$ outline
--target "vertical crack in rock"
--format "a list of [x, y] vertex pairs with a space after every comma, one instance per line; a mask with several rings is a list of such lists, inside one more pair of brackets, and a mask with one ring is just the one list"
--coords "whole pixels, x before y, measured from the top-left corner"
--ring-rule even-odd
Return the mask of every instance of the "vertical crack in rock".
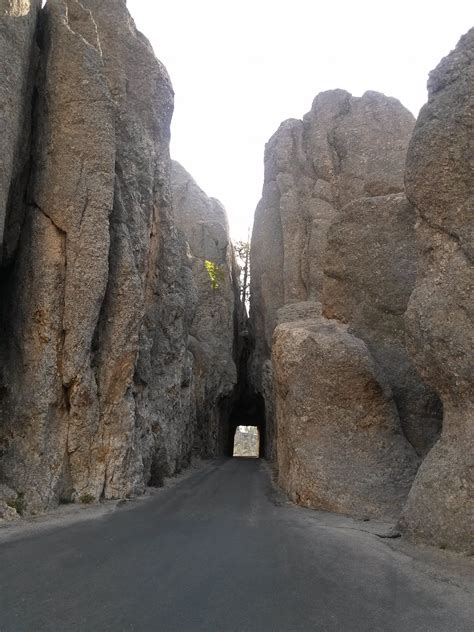
[[0, 128], [2, 135], [2, 149], [0, 161], [0, 266], [4, 266], [11, 262], [15, 253], [26, 207], [25, 190], [29, 175], [30, 161], [31, 122], [34, 80], [38, 59], [36, 40], [37, 26], [41, 0], [22, 1], [0, 0], [0, 54], [2, 61], [2, 80], [0, 84]]
[[420, 378], [406, 350], [404, 315], [416, 278], [415, 210], [402, 193], [367, 198], [361, 198], [345, 206], [332, 224], [327, 235], [327, 245], [324, 257], [323, 308], [324, 315], [350, 325], [350, 331], [364, 340], [391, 386], [404, 434], [420, 455], [425, 455], [440, 435], [442, 411], [441, 405], [435, 392], [426, 386]]
[[[37, 209], [24, 227], [21, 241], [30, 241], [41, 258], [41, 264], [31, 266], [31, 251], [21, 249], [16, 262], [17, 277], [14, 284], [19, 315], [15, 343], [21, 350], [23, 371], [28, 379], [22, 384], [12, 384], [15, 405], [11, 410], [11, 427], [26, 425], [34, 429], [32, 438], [20, 434], [11, 442], [24, 456], [23, 464], [16, 458], [14, 473], [15, 485], [23, 489], [31, 510], [56, 502], [61, 495], [81, 492], [90, 486], [91, 471], [95, 466], [94, 451], [98, 422], [97, 385], [89, 358], [92, 339], [106, 287], [109, 240], [108, 217], [112, 205], [115, 144], [112, 103], [104, 76], [101, 55], [75, 30], [83, 26], [88, 34], [92, 28], [90, 16], [77, 2], [52, 2], [43, 10], [41, 34], [41, 65], [38, 77], [38, 92], [29, 197], [34, 200]], [[27, 333], [36, 321], [38, 328], [45, 323], [56, 323], [41, 338], [42, 346], [27, 345], [28, 337], [35, 338], [36, 332]], [[57, 426], [51, 447], [53, 467], [38, 449], [36, 441], [49, 442], [52, 426]], [[63, 464], [70, 473], [72, 490], [63, 489]], [[32, 409], [25, 407], [24, 383], [29, 384]], [[35, 494], [26, 481], [35, 476], [35, 487], [43, 489]], [[48, 218], [55, 230], [45, 227], [41, 217]], [[58, 244], [53, 231], [60, 231], [62, 244]], [[28, 270], [29, 279], [22, 278], [21, 270]], [[67, 18], [73, 16], [74, 24], [70, 25]]]

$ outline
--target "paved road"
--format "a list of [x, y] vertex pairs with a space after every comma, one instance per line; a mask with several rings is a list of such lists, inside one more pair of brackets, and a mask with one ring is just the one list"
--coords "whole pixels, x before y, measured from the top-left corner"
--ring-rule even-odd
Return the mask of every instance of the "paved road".
[[411, 557], [388, 546], [387, 541], [353, 528], [328, 527], [317, 513], [278, 502], [263, 462], [249, 459], [231, 459], [212, 463], [155, 496], [100, 519], [35, 533], [0, 545], [0, 632], [80, 631], [237, 632], [473, 632], [472, 598], [464, 588], [417, 571]]

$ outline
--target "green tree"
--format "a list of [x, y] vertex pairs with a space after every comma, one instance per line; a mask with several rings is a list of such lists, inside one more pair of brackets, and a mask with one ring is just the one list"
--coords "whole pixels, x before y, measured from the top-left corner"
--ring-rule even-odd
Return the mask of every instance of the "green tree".
[[247, 305], [249, 299], [250, 283], [250, 239], [246, 241], [240, 240], [234, 245], [234, 249], [237, 261], [240, 271], [240, 285], [241, 299], [244, 304]]
[[218, 289], [220, 284], [223, 280], [223, 273], [222, 268], [220, 265], [209, 260], [205, 260], [204, 264], [209, 276], [211, 282], [211, 286], [214, 290]]

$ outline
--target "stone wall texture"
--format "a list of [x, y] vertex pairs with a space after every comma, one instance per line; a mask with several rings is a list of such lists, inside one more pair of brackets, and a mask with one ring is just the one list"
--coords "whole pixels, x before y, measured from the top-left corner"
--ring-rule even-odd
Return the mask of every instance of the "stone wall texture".
[[403, 517], [404, 527], [412, 536], [434, 544], [472, 552], [474, 504], [474, 182], [473, 174], [474, 138], [474, 28], [460, 39], [455, 50], [445, 57], [431, 74], [428, 82], [429, 100], [420, 113], [408, 151], [406, 177], [407, 194], [417, 211], [418, 274], [415, 289], [411, 297], [406, 315], [408, 348], [414, 362], [424, 379], [440, 394], [444, 408], [443, 429], [441, 438], [423, 461], [409, 496]]
[[230, 237], [226, 211], [218, 200], [208, 197], [179, 163], [172, 162], [172, 182], [175, 220], [178, 228], [183, 234], [189, 247], [190, 264], [196, 288], [196, 306], [190, 326], [188, 340], [188, 351], [191, 355], [193, 371], [193, 414], [196, 420], [194, 437], [197, 453], [209, 456], [224, 452], [228, 440], [226, 419], [229, 415], [237, 383], [237, 367], [238, 361], [237, 338], [238, 317], [240, 305], [235, 257]]
[[472, 517], [474, 513], [474, 408], [473, 193], [474, 33], [471, 29], [429, 77], [429, 99], [416, 122], [398, 101], [370, 91], [358, 99], [340, 90], [319, 94], [304, 119], [285, 121], [266, 146], [264, 192], [256, 211], [251, 253], [252, 282], [250, 322], [254, 345], [248, 372], [254, 390], [265, 397], [271, 456], [275, 461], [279, 482], [295, 501], [308, 506], [360, 516], [401, 517], [400, 525], [413, 539], [472, 553]]
[[398, 100], [371, 91], [358, 98], [341, 89], [318, 94], [304, 118], [285, 121], [266, 145], [263, 194], [256, 211], [251, 247], [251, 305], [249, 321], [240, 297], [239, 276], [224, 206], [204, 193], [185, 169], [170, 159], [169, 147], [174, 95], [168, 73], [130, 17], [125, 0], [47, 0], [0, 0], [0, 521], [74, 501], [86, 502], [137, 495], [187, 466], [192, 458], [230, 455], [236, 426], [254, 424], [259, 429], [260, 453], [275, 462], [279, 484], [300, 504], [363, 518], [391, 518], [413, 539], [471, 554], [474, 507], [474, 176], [474, 28], [429, 76], [429, 99], [416, 121]]
[[[348, 514], [360, 518], [398, 518], [418, 466], [416, 454], [401, 432], [399, 418], [390, 387], [363, 341], [350, 333], [346, 325], [314, 315], [305, 320], [297, 320], [299, 311], [302, 317], [300, 303], [280, 309], [280, 323], [274, 333], [272, 357], [275, 377], [278, 473], [278, 480], [294, 501], [306, 506]], [[309, 304], [305, 302], [304, 306], [307, 316]], [[315, 312], [320, 311], [320, 306], [315, 305]]]
[[441, 405], [436, 394], [423, 383], [406, 352], [404, 314], [416, 277], [415, 212], [404, 196], [404, 175], [406, 151], [414, 126], [413, 116], [395, 99], [370, 91], [357, 99], [341, 89], [317, 95], [309, 113], [301, 120], [290, 120], [283, 123], [267, 145], [265, 155], [265, 179], [262, 198], [256, 211], [251, 254], [251, 324], [255, 347], [250, 363], [250, 375], [255, 389], [264, 395], [268, 412], [269, 454], [275, 459], [277, 430], [271, 421], [280, 416], [274, 410], [274, 366], [270, 360], [273, 333], [281, 306], [304, 301], [321, 302], [323, 315], [349, 325], [348, 331], [364, 341], [392, 390], [397, 412], [404, 434], [420, 456], [427, 452], [440, 433]]
[[25, 209], [23, 192], [28, 176], [30, 152], [31, 129], [30, 124], [34, 84], [34, 76], [38, 60], [38, 53], [35, 39], [38, 16], [42, 0], [0, 0], [0, 57], [2, 61], [2, 75], [0, 79], [0, 128], [2, 136], [2, 149], [0, 157], [0, 262], [6, 262], [15, 250]]
[[415, 235], [416, 212], [403, 193], [365, 198], [361, 198], [345, 206], [331, 226], [327, 235], [327, 246], [324, 258], [323, 314], [349, 324], [351, 332], [364, 340], [391, 387], [404, 434], [420, 455], [426, 454], [438, 437], [441, 426], [442, 409], [437, 395], [423, 383], [406, 349], [404, 316], [411, 293], [415, 286], [417, 266]]
[[[215, 208], [190, 199], [179, 231], [174, 220], [169, 143], [174, 94], [166, 71], [131, 19], [124, 0], [49, 0], [39, 17], [39, 3], [8, 3], [1, 15], [0, 47], [13, 55], [0, 84], [0, 96], [7, 105], [2, 140], [2, 179], [0, 183], [0, 214], [2, 233], [0, 372], [0, 483], [20, 496], [28, 511], [37, 511], [64, 501], [124, 497], [142, 493], [147, 484], [157, 484], [189, 463], [191, 455], [212, 455], [217, 448], [219, 413], [214, 412], [214, 431], [196, 439], [196, 427], [207, 425], [206, 411], [195, 404], [204, 398], [196, 391], [216, 388], [215, 408], [221, 395], [229, 398], [236, 378], [233, 360], [234, 281], [227, 224], [217, 225]], [[203, 313], [208, 307], [202, 289], [204, 274], [189, 251], [200, 245], [186, 229], [187, 220], [220, 241], [217, 250], [226, 286], [214, 315], [223, 321], [219, 348], [225, 368], [201, 364], [192, 342], [211, 328]]]
[[255, 345], [248, 370], [255, 390], [266, 398], [269, 456], [275, 460], [281, 485], [302, 504], [359, 515], [399, 516], [420, 461], [436, 441], [441, 428], [442, 406], [437, 393], [424, 382], [406, 350], [404, 313], [416, 280], [417, 259], [415, 233], [416, 212], [404, 193], [405, 156], [415, 122], [412, 115], [395, 99], [370, 91], [358, 99], [339, 89], [317, 95], [310, 112], [301, 120], [285, 121], [266, 146], [264, 192], [256, 211], [251, 253], [251, 329]]

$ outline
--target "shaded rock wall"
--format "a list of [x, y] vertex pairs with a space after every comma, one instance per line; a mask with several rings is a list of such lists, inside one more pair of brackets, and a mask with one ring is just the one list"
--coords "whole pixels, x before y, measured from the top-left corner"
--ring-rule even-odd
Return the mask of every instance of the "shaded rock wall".
[[0, 0], [0, 57], [2, 61], [2, 74], [0, 80], [0, 128], [2, 136], [2, 150], [0, 158], [0, 262], [5, 264], [15, 251], [25, 210], [24, 189], [29, 173], [30, 141], [30, 122], [33, 97], [34, 79], [37, 63], [37, 50], [35, 38], [38, 15], [41, 5], [41, 0]]
[[178, 228], [183, 234], [189, 247], [190, 263], [196, 287], [196, 305], [189, 332], [188, 347], [193, 373], [193, 393], [195, 425], [194, 438], [196, 452], [204, 456], [224, 452], [227, 440], [228, 422], [237, 382], [238, 351], [237, 346], [237, 318], [240, 306], [234, 251], [230, 239], [226, 211], [218, 200], [208, 197], [179, 163], [172, 162], [172, 182], [175, 220]]
[[416, 208], [418, 221], [417, 226], [418, 272], [416, 284], [406, 315], [409, 351], [417, 368], [429, 384], [440, 394], [444, 408], [443, 429], [441, 438], [429, 453], [421, 466], [408, 499], [403, 518], [404, 527], [412, 536], [435, 544], [472, 552], [474, 504], [474, 184], [473, 176], [474, 117], [474, 28], [460, 39], [456, 49], [447, 56], [430, 75], [428, 85], [429, 95], [428, 102], [420, 113], [408, 151], [406, 175], [407, 196]]
[[[9, 239], [1, 275], [0, 398], [0, 482], [19, 494], [30, 512], [54, 505], [61, 500], [122, 497], [141, 493], [148, 483], [156, 484], [186, 465], [195, 450], [196, 387], [208, 378], [192, 380], [194, 358], [187, 341], [200, 306], [198, 288], [184, 236], [174, 227], [169, 152], [169, 129], [173, 108], [173, 91], [166, 70], [155, 57], [147, 40], [136, 30], [123, 0], [49, 0], [38, 20], [36, 3], [25, 16], [3, 15], [2, 33], [14, 33], [15, 53], [22, 60], [1, 98], [25, 104], [19, 122], [14, 116], [7, 119], [6, 155], [16, 171], [2, 171], [2, 218], [16, 218], [19, 239]], [[197, 453], [213, 454], [217, 443], [199, 441]], [[21, 127], [32, 135], [31, 151], [25, 151], [24, 136], [17, 130]], [[196, 221], [204, 222], [200, 207], [196, 209]], [[232, 319], [234, 304], [229, 302], [226, 313]], [[32, 72], [39, 57], [38, 72]]]

